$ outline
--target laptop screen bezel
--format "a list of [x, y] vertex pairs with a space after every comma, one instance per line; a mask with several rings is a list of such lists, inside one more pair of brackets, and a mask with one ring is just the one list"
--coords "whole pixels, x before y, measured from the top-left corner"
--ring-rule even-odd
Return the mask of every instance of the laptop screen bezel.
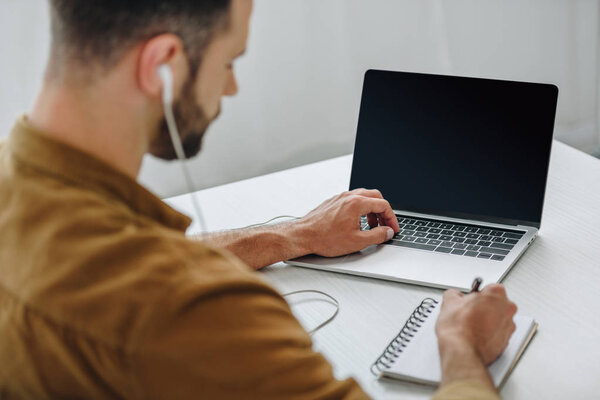
[[[469, 220], [481, 222], [515, 226], [519, 225], [533, 227], [541, 229], [541, 218], [545, 204], [550, 158], [553, 142], [551, 139], [545, 170], [546, 177], [542, 197], [542, 210], [539, 221], [530, 221], [466, 213], [429, 209], [407, 206], [388, 200], [393, 210], [400, 213], [404, 211], [430, 215], [432, 216], [445, 217]], [[419, 73], [404, 71], [393, 71], [369, 69], [365, 72], [364, 76], [360, 110], [363, 111], [362, 103], [365, 98], [365, 91], [368, 90], [367, 85], [367, 78], [369, 73], [385, 73], [396, 72], [404, 74], [425, 75], [441, 77], [474, 79], [477, 80], [491, 80], [484, 78], [477, 78], [469, 77]], [[551, 86], [555, 91], [555, 99], [552, 118], [556, 121], [556, 114], [559, 88], [555, 85], [546, 83], [533, 83], [537, 85]], [[353, 157], [350, 182], [349, 190], [359, 189], [353, 182], [356, 169], [359, 167], [355, 157]], [[355, 138], [354, 153], [358, 144], [360, 132], [357, 127], [357, 133]], [[493, 79], [494, 81], [501, 82], [516, 82], [518, 81], [510, 81]], [[551, 135], [553, 139], [554, 128]], [[520, 83], [532, 83], [530, 82], [518, 82]], [[360, 114], [358, 121], [360, 125]]]

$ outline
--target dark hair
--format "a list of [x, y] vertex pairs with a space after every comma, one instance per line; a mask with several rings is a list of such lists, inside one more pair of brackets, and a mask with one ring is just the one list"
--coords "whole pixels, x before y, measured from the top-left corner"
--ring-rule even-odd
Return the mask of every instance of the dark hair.
[[203, 51], [216, 31], [227, 26], [231, 0], [49, 0], [51, 12], [52, 41], [51, 50], [50, 71], [59, 69], [64, 62], [73, 62], [93, 68], [110, 69], [122, 58], [125, 52], [137, 44], [163, 33], [172, 33], [178, 35], [181, 39], [193, 71], [200, 65]]

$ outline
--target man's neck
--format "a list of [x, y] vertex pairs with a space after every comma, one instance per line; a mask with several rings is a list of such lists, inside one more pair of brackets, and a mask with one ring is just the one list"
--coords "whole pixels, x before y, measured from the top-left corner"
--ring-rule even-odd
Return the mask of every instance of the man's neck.
[[147, 150], [148, 142], [145, 132], [146, 127], [136, 119], [136, 104], [127, 103], [126, 98], [119, 93], [122, 88], [117, 81], [110, 84], [82, 89], [46, 82], [28, 119], [33, 126], [49, 137], [94, 156], [136, 180], [144, 154]]

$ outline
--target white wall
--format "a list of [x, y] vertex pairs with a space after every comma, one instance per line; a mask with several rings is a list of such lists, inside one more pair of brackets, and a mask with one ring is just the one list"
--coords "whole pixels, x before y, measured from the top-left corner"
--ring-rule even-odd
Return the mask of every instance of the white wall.
[[[225, 100], [223, 116], [210, 128], [202, 155], [191, 163], [199, 187], [211, 186], [351, 152], [356, 126], [363, 72], [369, 68], [380, 68], [557, 83], [561, 88], [556, 133], [558, 138], [590, 152], [598, 145], [599, 85], [599, 0], [312, 0], [255, 0], [249, 51], [236, 67], [242, 91], [236, 98]], [[0, 36], [12, 38], [2, 44], [0, 64], [0, 136], [9, 130], [15, 115], [28, 109], [40, 79], [47, 50], [47, 23], [45, 2], [41, 0], [0, 0]], [[166, 196], [185, 192], [178, 167], [147, 158], [139, 180], [161, 195]]]
[[49, 43], [49, 26], [47, 4], [45, 0], [0, 0], [0, 65], [0, 138], [8, 135], [16, 116], [24, 113], [30, 108], [42, 79], [42, 73], [47, 58]]

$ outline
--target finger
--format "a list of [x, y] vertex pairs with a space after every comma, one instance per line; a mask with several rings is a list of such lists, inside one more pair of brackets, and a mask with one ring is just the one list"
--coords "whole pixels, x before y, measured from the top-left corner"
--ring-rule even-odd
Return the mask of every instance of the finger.
[[352, 191], [351, 193], [354, 194], [366, 197], [383, 199], [383, 196], [379, 190], [375, 189], [370, 189], [360, 188]]
[[379, 214], [378, 217], [383, 221], [385, 226], [391, 227], [395, 232], [399, 232], [399, 225], [396, 217], [390, 205], [386, 200], [382, 199], [377, 199], [365, 197], [359, 197], [357, 201], [358, 203], [359, 211], [361, 215], [369, 214], [370, 213]]
[[497, 295], [502, 297], [506, 297], [506, 291], [503, 285], [499, 284], [490, 284], [483, 288], [482, 293], [485, 293]]
[[454, 289], [449, 289], [445, 291], [443, 295], [443, 299], [444, 301], [456, 299], [460, 299], [460, 298], [464, 297], [464, 294], [458, 290]]
[[377, 227], [379, 224], [378, 218], [376, 214], [371, 213], [367, 215], [367, 219], [370, 227], [373, 228]]
[[379, 222], [379, 225], [385, 225], [385, 221], [383, 217], [379, 214], [376, 214], [377, 217]]
[[518, 309], [517, 305], [515, 303], [511, 302], [509, 302], [509, 312], [511, 316], [514, 316], [516, 313]]
[[371, 245], [384, 243], [392, 239], [394, 235], [393, 229], [384, 226], [380, 226], [367, 231], [363, 231], [359, 233], [362, 248], [365, 248]]
[[505, 334], [502, 343], [502, 349], [500, 353], [501, 354], [508, 346], [510, 339], [515, 331], [516, 330], [516, 326], [512, 320], [510, 324], [508, 327], [505, 331]]

